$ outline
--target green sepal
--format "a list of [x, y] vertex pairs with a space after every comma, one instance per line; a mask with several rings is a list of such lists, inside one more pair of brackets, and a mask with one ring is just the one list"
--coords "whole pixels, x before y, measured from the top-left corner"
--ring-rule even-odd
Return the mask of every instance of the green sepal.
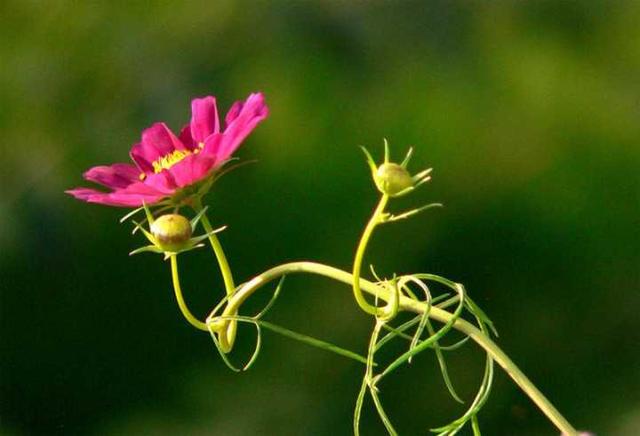
[[120, 221], [118, 222], [123, 223], [127, 220], [132, 217], [143, 209], [143, 207], [139, 207], [131, 211], [118, 220]]
[[145, 252], [151, 252], [161, 254], [164, 252], [154, 245], [147, 245], [134, 250], [129, 253], [129, 257], [130, 256]]
[[369, 166], [371, 170], [372, 175], [375, 179], [375, 177], [377, 170], [377, 166], [372, 156], [368, 150], [364, 146], [360, 146], [363, 151], [365, 155], [367, 163]]
[[384, 144], [384, 163], [389, 163], [390, 161], [390, 151], [388, 141], [386, 138], [383, 138]]
[[413, 147], [410, 147], [404, 159], [401, 163], [400, 166], [406, 169], [406, 168], [413, 154]]
[[154, 218], [150, 210], [146, 204], [146, 203], [143, 202], [143, 208], [145, 212], [146, 218], [149, 225], [150, 226], [153, 224], [154, 220]]
[[192, 232], [196, 232], [195, 231], [197, 224], [206, 212], [208, 208], [208, 206], [204, 206], [198, 213], [190, 222], [191, 224]]
[[143, 232], [144, 236], [153, 244], [157, 246], [158, 245], [156, 240], [154, 236], [142, 226], [142, 224], [135, 221], [131, 221], [134, 223], [136, 229], [138, 229]]

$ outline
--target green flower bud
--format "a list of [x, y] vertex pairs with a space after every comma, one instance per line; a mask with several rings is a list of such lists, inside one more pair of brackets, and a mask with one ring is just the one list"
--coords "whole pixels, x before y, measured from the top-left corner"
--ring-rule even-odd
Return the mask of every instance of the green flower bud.
[[414, 182], [408, 171], [401, 165], [394, 163], [385, 163], [379, 166], [375, 174], [375, 182], [379, 190], [384, 194], [386, 194], [392, 197], [413, 186]]
[[192, 234], [192, 227], [190, 221], [182, 215], [174, 214], [167, 214], [159, 217], [150, 226], [151, 233], [155, 239], [158, 246], [163, 250], [169, 252], [177, 252], [185, 248], [189, 245]]

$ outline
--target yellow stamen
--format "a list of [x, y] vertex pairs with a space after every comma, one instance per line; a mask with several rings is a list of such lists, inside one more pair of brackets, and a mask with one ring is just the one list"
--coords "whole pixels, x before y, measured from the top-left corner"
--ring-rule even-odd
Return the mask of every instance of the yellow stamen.
[[160, 173], [164, 169], [168, 169], [182, 160], [193, 153], [189, 150], [184, 150], [176, 150], [158, 159], [152, 163], [153, 168], [155, 173]]
[[[192, 154], [198, 154], [204, 147], [204, 143], [199, 142], [197, 148], [192, 151], [187, 149], [181, 150], [176, 150], [166, 155], [159, 158], [152, 163], [154, 173], [160, 173], [164, 169], [168, 169], [182, 160], [188, 156]], [[141, 173], [139, 176], [139, 180], [143, 181], [147, 175], [146, 173]]]

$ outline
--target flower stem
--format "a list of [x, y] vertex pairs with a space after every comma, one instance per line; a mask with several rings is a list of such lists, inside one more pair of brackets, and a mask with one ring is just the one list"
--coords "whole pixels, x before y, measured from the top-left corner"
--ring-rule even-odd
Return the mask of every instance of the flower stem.
[[[233, 316], [247, 298], [264, 285], [282, 276], [297, 273], [308, 273], [327, 277], [348, 284], [354, 283], [354, 276], [346, 272], [330, 266], [312, 262], [293, 262], [280, 265], [270, 269], [255, 277], [241, 286], [230, 298], [221, 317], [216, 319], [215, 314], [211, 314], [208, 323], [210, 329], [217, 332], [222, 340], [226, 334], [229, 321], [224, 319], [225, 316]], [[487, 335], [470, 323], [459, 318], [454, 322], [453, 327], [471, 338], [491, 356], [507, 373], [514, 381], [530, 398], [547, 417], [565, 436], [577, 436], [578, 432], [573, 427], [500, 348]], [[361, 278], [358, 283], [361, 290], [378, 297], [388, 302], [394, 297], [391, 290]], [[400, 295], [400, 309], [416, 313], [424, 313], [428, 308], [426, 304]], [[428, 317], [446, 324], [455, 315], [445, 310], [431, 305]]]
[[[223, 280], [227, 296], [231, 296], [235, 291], [235, 286], [232, 272], [221, 244], [219, 240], [213, 231], [213, 228], [205, 212], [202, 216], [201, 221], [205, 231], [209, 234], [208, 238], [217, 260]], [[237, 321], [234, 320], [228, 323], [228, 332], [220, 337], [220, 347], [222, 351], [229, 352], [232, 348], [235, 341], [237, 326]], [[197, 214], [202, 210], [201, 200], [197, 200], [193, 206]], [[235, 316], [238, 312], [234, 312], [231, 316]]]
[[[201, 221], [205, 230], [209, 235], [208, 239], [213, 250], [219, 265], [227, 295], [231, 295], [235, 290], [235, 286], [233, 276], [225, 254], [221, 244], [219, 240], [213, 231], [213, 228], [206, 214], [201, 217]], [[196, 212], [200, 212], [203, 208], [199, 203], [195, 207]]]
[[361, 269], [365, 251], [372, 234], [377, 225], [380, 224], [382, 215], [389, 199], [388, 195], [383, 195], [371, 218], [367, 224], [359, 242], [356, 253], [353, 265], [353, 291], [356, 301], [361, 309], [368, 313], [376, 316], [382, 314], [382, 309], [368, 303], [362, 293], [360, 281]]
[[190, 324], [199, 330], [208, 331], [207, 325], [196, 318], [190, 311], [187, 306], [183, 297], [179, 279], [179, 273], [177, 259], [177, 255], [170, 255], [171, 268], [173, 285], [176, 298], [179, 307], [183, 315]]

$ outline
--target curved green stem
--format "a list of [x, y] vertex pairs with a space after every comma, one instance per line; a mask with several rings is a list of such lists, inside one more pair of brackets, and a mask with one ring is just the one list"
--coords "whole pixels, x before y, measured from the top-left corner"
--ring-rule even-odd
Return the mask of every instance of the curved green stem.
[[[205, 231], [209, 234], [208, 238], [217, 260], [223, 280], [227, 297], [231, 295], [235, 292], [235, 285], [231, 269], [221, 244], [219, 240], [213, 231], [213, 228], [205, 212], [202, 216], [201, 221]], [[227, 334], [220, 338], [220, 347], [223, 352], [229, 352], [232, 348], [235, 340], [237, 329], [237, 321], [231, 321], [228, 326], [228, 330]], [[193, 206], [197, 214], [202, 210], [201, 200], [197, 200]], [[232, 314], [237, 315], [237, 312]]]
[[183, 315], [192, 326], [200, 330], [208, 331], [208, 328], [206, 324], [196, 318], [190, 311], [187, 306], [183, 297], [179, 279], [179, 273], [177, 259], [177, 255], [170, 255], [171, 270], [172, 274], [172, 280], [175, 294], [178, 305]]
[[353, 290], [354, 296], [360, 308], [369, 314], [379, 316], [383, 315], [383, 309], [372, 305], [367, 302], [362, 292], [360, 279], [362, 263], [367, 246], [373, 232], [377, 225], [381, 223], [381, 219], [389, 199], [388, 195], [383, 195], [380, 201], [368, 223], [360, 239], [353, 264]]
[[[578, 432], [573, 427], [503, 351], [485, 334], [479, 329], [465, 320], [457, 318], [452, 327], [465, 334], [473, 340], [489, 354], [493, 360], [499, 364], [515, 382], [531, 399], [548, 418], [565, 436], [577, 436]], [[229, 298], [228, 303], [223, 312], [222, 317], [234, 315], [245, 300], [262, 286], [284, 275], [299, 273], [308, 273], [327, 277], [348, 284], [354, 283], [354, 277], [347, 272], [322, 264], [311, 262], [293, 262], [277, 266], [262, 273], [244, 284]], [[378, 297], [388, 302], [394, 297], [391, 290], [361, 278], [358, 283], [361, 290]], [[402, 310], [418, 313], [424, 313], [428, 308], [426, 304], [401, 295], [399, 303]], [[211, 330], [216, 331], [221, 339], [226, 335], [229, 321], [222, 318], [216, 318], [216, 314], [212, 312], [207, 322]], [[429, 317], [444, 324], [452, 320], [453, 314], [438, 307], [430, 306]]]
[[222, 246], [219, 240], [213, 231], [213, 227], [205, 213], [201, 219], [205, 231], [209, 234], [208, 238], [219, 265], [227, 295], [231, 295], [235, 290], [235, 285], [231, 270]]

